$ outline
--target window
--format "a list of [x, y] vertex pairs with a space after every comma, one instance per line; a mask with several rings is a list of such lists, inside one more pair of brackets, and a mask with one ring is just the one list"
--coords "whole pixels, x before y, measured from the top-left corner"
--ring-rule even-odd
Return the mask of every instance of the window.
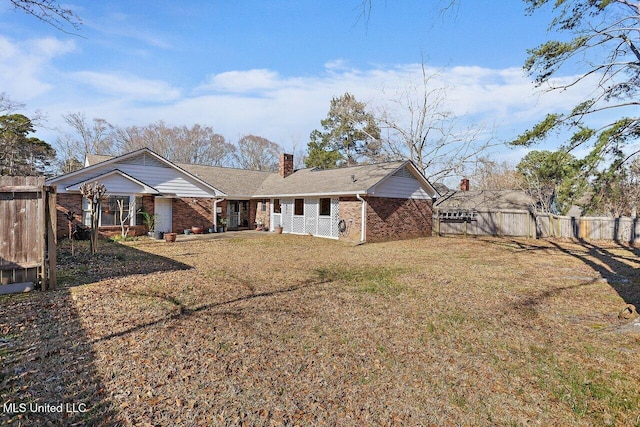
[[111, 196], [104, 199], [101, 203], [100, 222], [100, 226], [114, 226], [121, 225], [122, 221], [119, 202], [123, 207], [123, 215], [126, 220], [129, 213], [129, 206], [130, 200], [128, 196]]
[[267, 201], [266, 200], [262, 200], [261, 205], [261, 211], [266, 211], [267, 203]]
[[281, 213], [281, 208], [280, 199], [274, 199], [273, 206], [273, 212], [276, 213]]
[[142, 215], [143, 209], [143, 201], [142, 197], [137, 196], [136, 198], [135, 196], [135, 213], [136, 211], [135, 220], [135, 224], [133, 225], [140, 225], [144, 224], [144, 216]]
[[330, 216], [331, 212], [331, 199], [329, 198], [320, 198], [319, 201], [319, 215], [324, 216]]
[[90, 209], [89, 200], [83, 197], [82, 202], [82, 222], [84, 226], [91, 227], [91, 214]]
[[304, 199], [294, 199], [294, 215], [304, 215]]

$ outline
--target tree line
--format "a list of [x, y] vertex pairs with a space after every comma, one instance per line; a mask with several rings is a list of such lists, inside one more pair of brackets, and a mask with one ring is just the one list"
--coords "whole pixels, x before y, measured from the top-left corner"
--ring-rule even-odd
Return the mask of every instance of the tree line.
[[229, 142], [211, 127], [198, 124], [191, 126], [171, 126], [161, 121], [142, 126], [135, 126], [124, 127], [113, 125], [101, 118], [87, 119], [83, 113], [70, 113], [62, 116], [72, 131], [65, 133], [58, 139], [59, 157], [61, 172], [66, 173], [81, 167], [85, 154], [92, 154], [116, 156], [146, 147], [173, 162], [214, 166], [238, 167], [244, 169], [271, 171], [277, 171], [279, 154], [284, 150], [280, 145], [263, 137], [250, 134], [240, 137], [235, 144]]

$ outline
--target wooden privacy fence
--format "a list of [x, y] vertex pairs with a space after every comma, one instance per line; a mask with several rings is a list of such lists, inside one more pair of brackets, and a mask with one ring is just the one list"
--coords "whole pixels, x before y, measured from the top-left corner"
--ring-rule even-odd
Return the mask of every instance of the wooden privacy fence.
[[574, 238], [588, 240], [610, 240], [628, 243], [635, 243], [640, 235], [640, 222], [638, 218], [622, 217], [574, 217], [560, 216], [548, 214], [541, 214], [537, 216], [537, 222], [543, 237], [559, 237]]
[[609, 240], [627, 243], [634, 243], [640, 239], [640, 222], [639, 218], [619, 217], [575, 217], [561, 216], [544, 213], [534, 213], [524, 210], [503, 210], [499, 211], [478, 211], [473, 214], [463, 218], [444, 218], [436, 214], [434, 216], [434, 229], [437, 234], [444, 235], [495, 236], [538, 238], [552, 237], [591, 240]]
[[28, 290], [38, 284], [42, 290], [54, 289], [56, 285], [56, 197], [55, 189], [45, 186], [44, 177], [22, 177], [0, 176], [0, 294]]
[[488, 210], [486, 211], [473, 211], [473, 214], [458, 218], [444, 217], [435, 212], [433, 224], [435, 232], [440, 235], [458, 235], [481, 236], [507, 236], [535, 238], [537, 234], [535, 217], [529, 211], [515, 210]]

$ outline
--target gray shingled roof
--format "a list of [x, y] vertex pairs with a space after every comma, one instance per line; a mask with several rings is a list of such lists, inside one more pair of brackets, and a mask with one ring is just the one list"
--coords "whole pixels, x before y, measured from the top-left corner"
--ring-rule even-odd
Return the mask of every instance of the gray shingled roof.
[[437, 200], [433, 208], [442, 210], [451, 209], [459, 209], [483, 211], [490, 210], [531, 210], [535, 205], [535, 200], [530, 196], [521, 190], [474, 190], [470, 191], [457, 191], [446, 194]]
[[405, 164], [405, 160], [393, 162], [324, 170], [315, 168], [297, 170], [291, 175], [283, 179], [277, 174], [270, 175], [258, 189], [255, 195], [257, 197], [323, 194], [327, 195], [336, 194], [350, 194], [363, 193]]
[[176, 163], [176, 165], [225, 193], [229, 196], [244, 198], [248, 198], [254, 195], [263, 182], [269, 177], [273, 175], [278, 176], [278, 174], [263, 171], [247, 170], [224, 167], [219, 167]]
[[[391, 162], [325, 170], [312, 168], [298, 170], [286, 178], [282, 178], [278, 173], [238, 169], [233, 168], [175, 163], [179, 167], [232, 197], [246, 198], [251, 197], [266, 197], [274, 196], [279, 197], [301, 195], [331, 195], [364, 193], [385, 178], [409, 162], [405, 161], [395, 161]], [[88, 162], [92, 165], [112, 159], [112, 156], [94, 155], [87, 155]]]

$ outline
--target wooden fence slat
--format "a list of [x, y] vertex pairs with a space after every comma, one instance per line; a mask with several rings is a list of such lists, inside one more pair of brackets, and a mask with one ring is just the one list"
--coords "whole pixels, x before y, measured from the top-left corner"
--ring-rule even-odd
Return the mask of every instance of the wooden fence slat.
[[545, 213], [538, 213], [534, 215], [527, 211], [516, 211], [512, 210], [498, 211], [478, 211], [475, 221], [468, 223], [447, 220], [439, 218], [436, 211], [434, 219], [438, 224], [437, 233], [443, 235], [473, 235], [480, 236], [485, 235], [519, 237], [542, 237], [575, 238], [589, 240], [613, 240], [628, 243], [635, 243], [640, 237], [640, 220], [636, 218], [622, 217], [618, 218], [602, 217], [575, 217], [561, 216]]
[[[49, 277], [48, 272], [53, 272], [53, 287], [55, 287], [55, 217], [53, 222], [46, 218], [47, 203], [53, 203], [53, 211], [55, 216], [55, 191], [51, 192], [50, 188], [44, 186], [45, 182], [43, 177], [22, 177], [0, 176], [0, 284], [6, 284], [20, 282], [36, 282], [40, 279], [43, 289], [47, 289]], [[48, 250], [54, 257], [46, 257], [46, 246], [50, 233], [53, 233], [53, 243], [49, 243]], [[50, 230], [50, 222], [54, 228]]]

